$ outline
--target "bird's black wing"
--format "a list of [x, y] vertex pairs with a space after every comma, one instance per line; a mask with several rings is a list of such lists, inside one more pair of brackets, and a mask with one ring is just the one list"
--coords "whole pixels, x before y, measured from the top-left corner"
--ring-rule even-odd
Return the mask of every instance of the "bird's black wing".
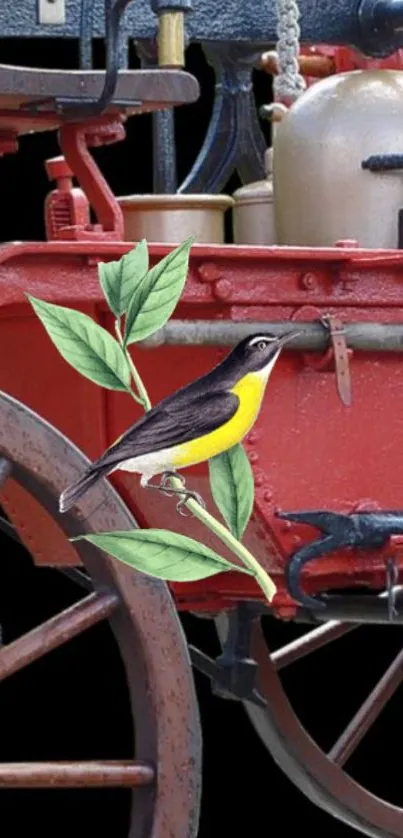
[[97, 462], [97, 466], [113, 466], [128, 459], [175, 446], [203, 436], [215, 430], [228, 421], [235, 415], [239, 405], [239, 398], [235, 394], [222, 391], [196, 397], [188, 402], [184, 401], [175, 404], [175, 400], [165, 405], [157, 406], [129, 429]]

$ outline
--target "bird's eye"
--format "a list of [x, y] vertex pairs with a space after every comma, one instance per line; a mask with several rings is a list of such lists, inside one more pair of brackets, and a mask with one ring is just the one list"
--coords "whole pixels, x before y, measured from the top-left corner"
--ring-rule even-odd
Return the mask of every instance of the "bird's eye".
[[268, 345], [268, 341], [267, 341], [263, 339], [256, 344], [256, 348], [261, 351], [266, 349]]

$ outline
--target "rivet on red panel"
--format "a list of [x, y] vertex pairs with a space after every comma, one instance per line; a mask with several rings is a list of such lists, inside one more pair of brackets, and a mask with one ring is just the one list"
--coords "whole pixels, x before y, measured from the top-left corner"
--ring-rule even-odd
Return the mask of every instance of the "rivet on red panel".
[[226, 300], [230, 297], [231, 293], [231, 283], [227, 280], [221, 279], [214, 283], [213, 293], [216, 298], [220, 300]]
[[310, 273], [306, 273], [301, 276], [300, 280], [300, 284], [303, 289], [308, 290], [312, 290], [316, 289], [317, 285], [317, 280], [314, 274]]
[[203, 282], [216, 282], [221, 279], [222, 275], [221, 271], [216, 264], [212, 263], [202, 263], [198, 268], [197, 272], [199, 280]]

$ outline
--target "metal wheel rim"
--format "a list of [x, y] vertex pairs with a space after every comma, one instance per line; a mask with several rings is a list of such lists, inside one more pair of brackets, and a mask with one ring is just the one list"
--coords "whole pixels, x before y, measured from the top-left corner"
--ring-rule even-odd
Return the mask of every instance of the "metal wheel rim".
[[[332, 816], [365, 834], [374, 838], [403, 838], [403, 810], [377, 797], [360, 785], [327, 757], [300, 723], [284, 690], [268, 649], [260, 621], [255, 622], [253, 634], [252, 655], [259, 665], [257, 688], [267, 702], [267, 708], [261, 708], [249, 702], [242, 702], [256, 732], [278, 766], [307, 798]], [[215, 622], [221, 643], [225, 640], [228, 628], [228, 618], [222, 614]]]
[[[163, 582], [134, 572], [128, 567], [107, 558], [86, 541], [75, 545], [82, 561], [92, 578], [96, 592], [113, 591], [119, 594], [119, 606], [108, 620], [117, 641], [125, 668], [133, 715], [141, 719], [141, 724], [136, 724], [136, 758], [153, 764], [157, 772], [157, 780], [154, 786], [134, 789], [129, 838], [192, 838], [196, 835], [200, 806], [201, 738], [200, 723], [192, 673], [184, 634], [168, 588]], [[83, 499], [76, 512], [61, 516], [58, 511], [58, 496], [66, 484], [75, 479], [88, 463], [83, 454], [50, 424], [10, 396], [0, 393], [0, 455], [12, 461], [12, 478], [30, 492], [54, 518], [67, 537], [85, 532], [134, 528], [136, 523], [119, 496], [106, 481], [91, 493], [91, 501]], [[132, 663], [135, 655], [137, 668], [134, 674]]]

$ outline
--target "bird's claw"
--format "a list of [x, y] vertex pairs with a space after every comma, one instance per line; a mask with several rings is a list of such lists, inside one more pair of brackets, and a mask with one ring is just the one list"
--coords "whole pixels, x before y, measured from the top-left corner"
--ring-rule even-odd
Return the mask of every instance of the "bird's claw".
[[[206, 504], [200, 494], [194, 491], [185, 490], [185, 494], [179, 501], [176, 507], [176, 511], [184, 517], [188, 517], [188, 513], [185, 511], [188, 500], [193, 499], [203, 508], [201, 509], [206, 509]], [[190, 516], [193, 513], [189, 512]]]
[[182, 486], [185, 486], [185, 481], [182, 475], [173, 470], [167, 470], [162, 473], [159, 486], [160, 490], [167, 496], [172, 497], [173, 492], [169, 486], [169, 482], [170, 478], [174, 478], [179, 480], [182, 484]]
[[[173, 470], [169, 470], [162, 473], [159, 486], [160, 490], [168, 497], [172, 497], [179, 494], [183, 495], [178, 502], [176, 507], [176, 511], [183, 516], [187, 517], [192, 514], [190, 511], [186, 511], [186, 505], [189, 499], [193, 499], [204, 509], [206, 509], [206, 504], [200, 494], [186, 488], [186, 482], [184, 477]], [[174, 489], [168, 485], [170, 478], [174, 478], [180, 481], [181, 485], [181, 489]]]

